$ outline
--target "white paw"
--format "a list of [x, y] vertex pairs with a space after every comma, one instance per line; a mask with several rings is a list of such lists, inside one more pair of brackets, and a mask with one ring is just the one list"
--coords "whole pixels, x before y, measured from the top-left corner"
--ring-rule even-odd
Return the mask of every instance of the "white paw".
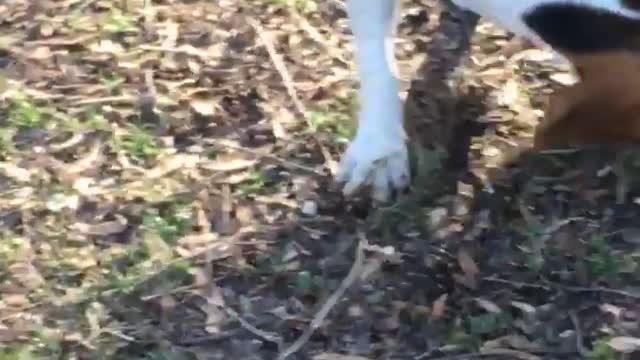
[[404, 134], [400, 125], [399, 129], [394, 131], [378, 126], [368, 126], [362, 127], [343, 155], [336, 177], [338, 182], [344, 183], [343, 192], [346, 196], [351, 195], [362, 186], [372, 184], [372, 195], [375, 200], [382, 201], [388, 200], [392, 189], [402, 189], [408, 185], [410, 178], [407, 149]]

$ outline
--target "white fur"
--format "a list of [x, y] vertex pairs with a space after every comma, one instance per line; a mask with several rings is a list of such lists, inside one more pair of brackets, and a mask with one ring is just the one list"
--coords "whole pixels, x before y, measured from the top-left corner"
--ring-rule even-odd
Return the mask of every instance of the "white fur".
[[344, 193], [348, 196], [365, 183], [373, 182], [373, 197], [380, 200], [388, 198], [390, 187], [401, 188], [407, 185], [409, 180], [408, 158], [402, 121], [402, 105], [398, 95], [398, 84], [393, 74], [395, 70], [394, 57], [392, 53], [392, 41], [395, 30], [394, 15], [397, 5], [394, 0], [351, 0], [346, 3], [350, 21], [350, 25], [354, 35], [356, 63], [361, 82], [359, 97], [361, 107], [357, 134], [343, 156], [337, 176], [338, 181], [345, 181]]
[[[373, 183], [373, 198], [380, 200], [388, 199], [391, 188], [402, 188], [409, 183], [409, 169], [404, 130], [402, 124], [402, 109], [398, 94], [398, 85], [394, 76], [395, 70], [392, 42], [395, 31], [394, 11], [399, 7], [395, 0], [347, 0], [347, 10], [354, 39], [356, 63], [361, 83], [359, 95], [361, 107], [358, 117], [358, 132], [343, 156], [337, 175], [337, 181], [345, 182], [344, 193], [349, 196], [363, 184]], [[622, 7], [618, 0], [452, 0], [457, 6], [470, 10], [492, 21], [517, 35], [524, 37], [539, 45], [544, 45], [543, 41], [523, 22], [523, 15], [540, 5], [554, 3], [565, 3], [578, 4], [613, 11], [629, 17], [640, 18], [640, 14]]]

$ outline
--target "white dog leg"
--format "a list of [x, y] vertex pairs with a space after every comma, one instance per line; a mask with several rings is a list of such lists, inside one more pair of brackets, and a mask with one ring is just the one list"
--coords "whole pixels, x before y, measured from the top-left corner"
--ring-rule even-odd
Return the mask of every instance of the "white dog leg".
[[356, 135], [343, 156], [337, 176], [338, 181], [345, 182], [344, 191], [345, 195], [350, 195], [362, 185], [368, 183], [373, 183], [373, 197], [378, 200], [388, 200], [391, 188], [403, 188], [409, 183], [409, 169], [404, 130], [402, 124], [402, 108], [398, 93], [398, 84], [394, 76], [395, 68], [393, 50], [393, 38], [395, 31], [395, 19], [394, 15], [397, 5], [395, 0], [347, 0], [347, 8], [356, 50], [355, 57], [361, 85], [359, 93], [360, 106], [358, 130]]

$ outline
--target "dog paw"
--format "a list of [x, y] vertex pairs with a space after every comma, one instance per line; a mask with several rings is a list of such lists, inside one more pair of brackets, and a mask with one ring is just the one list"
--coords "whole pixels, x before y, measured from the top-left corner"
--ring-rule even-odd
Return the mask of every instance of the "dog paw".
[[344, 196], [349, 196], [365, 185], [372, 185], [372, 197], [378, 201], [385, 201], [389, 199], [392, 191], [402, 189], [409, 185], [410, 176], [408, 154], [403, 131], [386, 132], [381, 128], [373, 131], [363, 131], [358, 133], [345, 152], [341, 161], [336, 178], [338, 182], [344, 183], [343, 190]]

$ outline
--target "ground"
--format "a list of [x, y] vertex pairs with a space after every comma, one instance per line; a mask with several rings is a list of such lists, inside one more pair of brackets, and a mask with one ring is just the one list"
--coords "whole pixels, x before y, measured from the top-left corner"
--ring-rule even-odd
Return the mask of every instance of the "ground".
[[526, 151], [549, 89], [572, 80], [567, 68], [556, 64], [547, 51], [514, 47], [509, 35], [495, 26], [473, 18], [434, 0], [406, 0], [396, 46], [406, 105], [414, 177], [412, 187], [388, 205], [372, 206], [365, 198], [343, 199], [330, 174], [353, 131], [356, 81], [343, 1], [286, 0], [216, 1], [5, 0], [0, 6], [0, 331], [0, 359], [599, 359], [631, 359], [640, 345], [640, 211], [638, 159], [630, 147], [565, 148], [533, 154]]

